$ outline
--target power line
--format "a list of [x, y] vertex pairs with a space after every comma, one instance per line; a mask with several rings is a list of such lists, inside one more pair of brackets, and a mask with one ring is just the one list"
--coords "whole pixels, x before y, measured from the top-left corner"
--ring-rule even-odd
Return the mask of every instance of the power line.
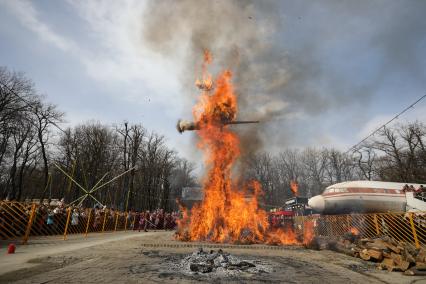
[[346, 154], [353, 150], [354, 150], [361, 144], [368, 139], [376, 134], [380, 129], [384, 128], [389, 124], [398, 118], [407, 111], [412, 108], [418, 103], [426, 97], [426, 95], [424, 95], [418, 99], [413, 103], [404, 109], [387, 122], [376, 129], [363, 139], [359, 142], [347, 150], [345, 153]]

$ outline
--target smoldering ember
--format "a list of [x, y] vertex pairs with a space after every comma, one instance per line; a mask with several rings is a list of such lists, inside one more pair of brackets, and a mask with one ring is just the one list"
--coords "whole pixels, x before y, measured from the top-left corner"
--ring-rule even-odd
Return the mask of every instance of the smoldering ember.
[[44, 1], [4, 0], [0, 2], [0, 90], [0, 252], [0, 283], [395, 283], [426, 283], [426, 96], [424, 86], [426, 63], [424, 48], [426, 40], [426, 1], [355, 2], [326, 0], [310, 4], [294, 1], [120, 0], [48, 2]]

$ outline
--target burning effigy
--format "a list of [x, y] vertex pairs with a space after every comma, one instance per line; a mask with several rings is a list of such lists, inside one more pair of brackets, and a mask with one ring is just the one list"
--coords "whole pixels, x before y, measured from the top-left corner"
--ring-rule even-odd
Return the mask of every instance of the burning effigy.
[[240, 141], [238, 135], [229, 127], [230, 123], [223, 123], [236, 121], [238, 110], [237, 96], [232, 81], [232, 72], [228, 70], [221, 71], [215, 78], [208, 72], [208, 67], [213, 61], [212, 56], [209, 51], [205, 51], [204, 55], [202, 79], [196, 82], [201, 92], [197, 102], [193, 109], [194, 122], [190, 128], [196, 131], [198, 138], [198, 148], [204, 152], [204, 162], [208, 170], [203, 180], [204, 199], [189, 211], [183, 208], [183, 218], [179, 221], [178, 230], [176, 234], [177, 239], [187, 241], [207, 241], [225, 243], [241, 243], [296, 244], [301, 243], [296, 237], [293, 228], [271, 228], [267, 218], [267, 212], [259, 206], [258, 199], [262, 194], [262, 189], [260, 183], [254, 179], [241, 187], [232, 176], [232, 169], [240, 155]]

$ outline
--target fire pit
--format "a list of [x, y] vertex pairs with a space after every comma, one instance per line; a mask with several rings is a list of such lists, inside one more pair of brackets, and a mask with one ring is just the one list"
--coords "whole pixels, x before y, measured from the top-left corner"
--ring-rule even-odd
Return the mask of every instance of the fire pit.
[[254, 274], [269, 273], [273, 271], [272, 266], [262, 261], [249, 259], [244, 259], [237, 257], [225, 252], [220, 249], [216, 251], [213, 250], [205, 251], [201, 248], [195, 252], [184, 257], [180, 262], [171, 264], [170, 271], [179, 271], [183, 274], [187, 275], [206, 274], [213, 276], [222, 277], [237, 276], [243, 274]]

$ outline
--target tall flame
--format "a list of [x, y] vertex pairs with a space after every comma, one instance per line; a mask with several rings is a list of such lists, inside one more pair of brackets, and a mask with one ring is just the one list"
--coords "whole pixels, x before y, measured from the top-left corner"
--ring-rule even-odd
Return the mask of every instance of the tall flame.
[[296, 181], [292, 180], [290, 182], [290, 188], [294, 196], [297, 197], [298, 195], [298, 183]]
[[[292, 228], [273, 230], [269, 228], [268, 215], [258, 204], [258, 197], [263, 193], [258, 181], [251, 181], [241, 189], [237, 187], [236, 183], [232, 178], [232, 167], [240, 154], [240, 143], [238, 135], [222, 122], [235, 120], [237, 113], [237, 99], [232, 82], [232, 72], [227, 69], [218, 75], [214, 82], [214, 89], [203, 89], [197, 103], [193, 109], [194, 120], [201, 126], [197, 132], [199, 139], [198, 147], [204, 152], [205, 161], [208, 171], [203, 181], [204, 198], [202, 202], [194, 206], [189, 214], [185, 211], [184, 216], [179, 223], [177, 238], [183, 240], [204, 240], [216, 242], [259, 243], [292, 244], [299, 243]], [[203, 83], [213, 77], [207, 72], [207, 67], [212, 61], [212, 56], [207, 50], [204, 55], [203, 72]]]
[[355, 227], [351, 227], [349, 231], [354, 235], [359, 235], [359, 230]]

